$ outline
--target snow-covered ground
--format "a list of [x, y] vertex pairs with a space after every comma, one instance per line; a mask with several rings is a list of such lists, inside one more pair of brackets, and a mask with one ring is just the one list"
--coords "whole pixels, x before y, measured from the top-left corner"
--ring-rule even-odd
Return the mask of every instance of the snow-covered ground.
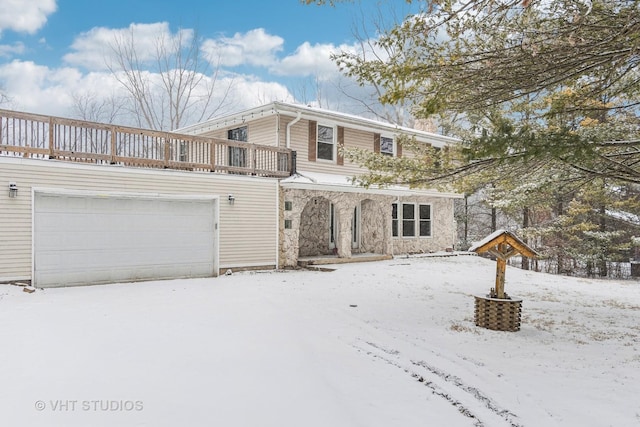
[[640, 426], [640, 283], [590, 280], [554, 276], [507, 268], [506, 292], [523, 300], [523, 324], [520, 332], [497, 332], [476, 327], [473, 322], [473, 294], [486, 294], [494, 282], [495, 262], [473, 256], [400, 258], [383, 262], [337, 265], [334, 271], [245, 272], [216, 278], [38, 290], [30, 295], [17, 286], [0, 285], [0, 426], [364, 426], [499, 426]]

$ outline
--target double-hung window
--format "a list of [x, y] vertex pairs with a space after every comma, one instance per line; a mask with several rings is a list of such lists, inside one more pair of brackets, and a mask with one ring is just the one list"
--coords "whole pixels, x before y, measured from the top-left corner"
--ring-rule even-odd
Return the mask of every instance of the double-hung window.
[[392, 203], [392, 237], [431, 237], [432, 233], [431, 220], [431, 205], [425, 204], [403, 203]]
[[[228, 165], [235, 167], [247, 167], [247, 149], [243, 147], [230, 146], [228, 149]], [[248, 141], [247, 132], [247, 126], [231, 129], [228, 132], [228, 139], [230, 140], [246, 142]]]
[[421, 204], [418, 205], [419, 217], [419, 237], [431, 237], [431, 205]]
[[334, 127], [330, 126], [320, 125], [320, 123], [317, 127], [317, 159], [327, 160], [332, 161], [334, 160], [335, 144], [335, 136]]
[[184, 141], [180, 141], [179, 146], [178, 160], [181, 162], [185, 162], [189, 161], [188, 152], [188, 143]]
[[380, 138], [380, 154], [391, 156], [394, 156], [394, 142], [393, 138], [383, 136], [383, 137]]
[[392, 236], [394, 237], [398, 237], [398, 208], [398, 204], [393, 202], [392, 207]]

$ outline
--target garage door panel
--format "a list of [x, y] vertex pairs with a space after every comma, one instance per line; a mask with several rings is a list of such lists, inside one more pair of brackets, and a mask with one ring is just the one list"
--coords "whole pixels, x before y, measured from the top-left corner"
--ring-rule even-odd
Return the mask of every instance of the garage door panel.
[[212, 198], [177, 198], [153, 196], [92, 195], [36, 193], [34, 209], [34, 281], [37, 286], [59, 286], [179, 277], [201, 277], [214, 275], [217, 269], [215, 264], [217, 234], [215, 229], [216, 201]]

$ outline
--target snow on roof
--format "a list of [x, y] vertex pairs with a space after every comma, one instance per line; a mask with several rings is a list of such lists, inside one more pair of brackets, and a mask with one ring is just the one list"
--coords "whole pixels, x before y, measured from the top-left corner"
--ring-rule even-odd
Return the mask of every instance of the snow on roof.
[[412, 189], [398, 185], [383, 187], [372, 186], [368, 188], [364, 188], [353, 181], [353, 177], [344, 175], [300, 171], [295, 174], [280, 181], [281, 186], [285, 188], [291, 188], [317, 190], [349, 192], [369, 192], [377, 194], [393, 195], [398, 196], [419, 195], [423, 195], [435, 197], [459, 198], [463, 197], [462, 194], [443, 192], [433, 189]]
[[526, 256], [537, 256], [536, 252], [531, 248], [521, 239], [513, 233], [503, 229], [499, 229], [470, 247], [469, 251], [475, 251], [486, 250], [486, 245], [504, 235], [504, 239], [499, 239], [498, 242], [506, 242], [520, 253]]
[[508, 233], [508, 231], [503, 229], [499, 229], [497, 230], [478, 242], [477, 242], [468, 249], [468, 251], [473, 252], [477, 250], [479, 248], [485, 245], [496, 238], [505, 233]]
[[261, 106], [231, 114], [214, 118], [203, 122], [175, 130], [176, 133], [198, 135], [206, 132], [236, 124], [240, 125], [248, 120], [278, 114], [288, 115], [294, 117], [299, 114], [305, 118], [316, 118], [320, 117], [343, 124], [347, 124], [357, 129], [369, 130], [374, 129], [379, 131], [392, 133], [401, 132], [414, 137], [421, 142], [426, 142], [436, 147], [440, 147], [460, 141], [458, 139], [431, 132], [428, 132], [371, 119], [345, 113], [305, 105], [282, 102], [273, 102]]

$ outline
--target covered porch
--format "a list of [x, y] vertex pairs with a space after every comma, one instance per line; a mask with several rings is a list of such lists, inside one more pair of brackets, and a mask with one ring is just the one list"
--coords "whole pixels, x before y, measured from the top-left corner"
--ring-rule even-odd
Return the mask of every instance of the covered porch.
[[282, 194], [284, 207], [283, 211], [284, 235], [281, 241], [281, 259], [285, 267], [334, 264], [340, 263], [374, 261], [392, 258], [391, 204], [394, 196], [354, 186], [343, 177], [315, 174], [299, 174], [281, 182]]

